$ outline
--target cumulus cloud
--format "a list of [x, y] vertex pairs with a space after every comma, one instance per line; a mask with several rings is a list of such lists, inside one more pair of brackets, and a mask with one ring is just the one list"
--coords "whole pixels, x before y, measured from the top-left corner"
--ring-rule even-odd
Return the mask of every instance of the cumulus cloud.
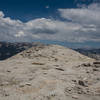
[[24, 32], [23, 31], [19, 31], [18, 34], [15, 34], [15, 37], [20, 37], [25, 36]]
[[77, 22], [87, 24], [100, 24], [100, 19], [99, 21], [100, 15], [100, 4], [92, 4], [84, 8], [69, 9], [59, 9], [60, 13], [61, 11], [61, 16], [66, 19], [70, 20], [74, 22]]
[[66, 19], [67, 20], [68, 20], [72, 23], [78, 24], [82, 27], [76, 32], [79, 33], [79, 37], [84, 38], [83, 42], [84, 41], [86, 40], [89, 41], [100, 41], [100, 19], [99, 21], [100, 15], [100, 4], [92, 4], [84, 8], [68, 9], [59, 9], [60, 14], [61, 12], [61, 17]]
[[64, 21], [51, 19], [44, 18], [40, 18], [29, 21], [25, 23], [20, 21], [21, 20], [13, 20], [10, 18], [9, 17], [5, 18], [3, 12], [0, 12], [0, 41], [10, 41], [14, 42], [25, 41], [29, 42], [36, 39], [43, 40], [55, 40], [59, 41], [76, 42], [81, 42], [92, 41], [96, 41], [100, 42], [100, 19], [99, 21], [100, 15], [100, 8], [99, 4], [92, 4], [86, 7], [77, 8], [69, 9], [58, 9], [60, 16], [64, 19], [65, 19]]
[[4, 15], [2, 11], [0, 11], [0, 17], [4, 17]]

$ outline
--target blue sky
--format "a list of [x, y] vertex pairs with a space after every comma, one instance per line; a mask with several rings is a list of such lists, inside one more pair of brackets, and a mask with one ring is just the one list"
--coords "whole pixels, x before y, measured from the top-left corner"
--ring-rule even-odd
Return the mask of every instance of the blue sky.
[[26, 42], [41, 41], [47, 43], [52, 43], [59, 44], [74, 48], [100, 48], [100, 19], [99, 21], [100, 15], [100, 0], [0, 0], [0, 41], [19, 42]]
[[24, 21], [28, 21], [36, 18], [44, 17], [48, 18], [49, 17], [58, 18], [57, 13], [57, 9], [62, 8], [76, 8], [77, 6], [77, 4], [89, 4], [93, 2], [93, 0], [85, 0], [87, 1], [83, 0], [0, 0], [0, 10], [4, 12], [5, 14], [5, 16], [7, 16], [13, 19], [21, 19], [19, 20], [26, 22]]

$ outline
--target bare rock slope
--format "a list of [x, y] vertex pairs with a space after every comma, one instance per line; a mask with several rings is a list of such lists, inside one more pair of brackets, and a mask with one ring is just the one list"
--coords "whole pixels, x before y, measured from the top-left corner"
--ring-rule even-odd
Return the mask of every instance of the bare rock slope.
[[67, 48], [57, 45], [50, 45], [46, 46], [44, 45], [40, 46], [33, 47], [20, 53], [15, 56], [14, 56], [9, 59], [0, 62], [0, 100], [76, 100], [74, 99], [83, 100], [99, 100], [100, 98], [100, 63], [95, 61], [96, 60], [87, 57], [77, 52]]

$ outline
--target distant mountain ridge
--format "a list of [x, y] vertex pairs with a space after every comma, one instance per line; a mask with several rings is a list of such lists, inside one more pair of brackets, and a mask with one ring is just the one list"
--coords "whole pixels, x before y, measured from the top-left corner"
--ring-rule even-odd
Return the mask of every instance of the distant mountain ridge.
[[35, 43], [25, 43], [27, 42], [20, 43], [16, 43], [4, 42], [0, 42], [0, 60], [4, 60], [20, 52], [29, 48], [33, 46], [42, 45], [42, 44], [37, 42]]
[[[25, 42], [21, 43], [16, 43], [4, 42], [0, 42], [0, 60], [4, 60], [12, 56], [16, 55], [16, 54], [21, 52], [34, 46], [44, 45], [41, 43], [37, 42], [29, 43]], [[90, 50], [86, 49], [80, 49], [82, 48], [78, 49], [73, 49], [76, 51], [77, 51], [82, 54], [89, 57], [93, 58], [97, 60], [100, 60], [100, 49], [88, 49]]]
[[74, 49], [77, 51], [82, 54], [95, 59], [98, 60], [100, 60], [100, 49], [83, 49], [79, 48], [81, 49]]

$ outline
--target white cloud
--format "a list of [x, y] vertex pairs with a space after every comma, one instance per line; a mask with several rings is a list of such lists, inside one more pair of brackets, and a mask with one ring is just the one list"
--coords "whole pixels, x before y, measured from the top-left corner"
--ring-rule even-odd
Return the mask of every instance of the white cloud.
[[86, 24], [100, 24], [100, 19], [99, 21], [100, 17], [100, 5], [98, 4], [91, 4], [91, 5], [85, 8], [81, 8], [71, 9], [59, 9], [60, 12], [62, 17], [66, 19], [70, 20], [74, 22], [82, 23], [83, 25], [83, 23]]
[[48, 5], [45, 7], [46, 9], [50, 8]]
[[4, 15], [2, 11], [0, 11], [0, 17], [4, 17]]
[[24, 32], [23, 31], [19, 31], [18, 34], [15, 34], [15, 37], [20, 37], [25, 36]]
[[[79, 34], [79, 39], [83, 37], [84, 39], [83, 41], [100, 41], [100, 19], [99, 21], [100, 17], [100, 4], [92, 4], [84, 8], [68, 9], [59, 9], [60, 13], [61, 13], [61, 17], [65, 18], [66, 19], [71, 21], [71, 23], [78, 24], [82, 27], [77, 31]], [[82, 39], [80, 40], [82, 41]]]
[[18, 20], [13, 20], [10, 18], [9, 17], [5, 18], [3, 12], [0, 12], [0, 41], [31, 41], [35, 39], [48, 40], [66, 41], [71, 42], [79, 42], [94, 41], [98, 41], [100, 42], [100, 6], [97, 4], [93, 4], [84, 8], [66, 9], [58, 9], [59, 13], [60, 13], [61, 17], [65, 19], [65, 21], [49, 19], [44, 18], [40, 18], [29, 21], [25, 23]]

